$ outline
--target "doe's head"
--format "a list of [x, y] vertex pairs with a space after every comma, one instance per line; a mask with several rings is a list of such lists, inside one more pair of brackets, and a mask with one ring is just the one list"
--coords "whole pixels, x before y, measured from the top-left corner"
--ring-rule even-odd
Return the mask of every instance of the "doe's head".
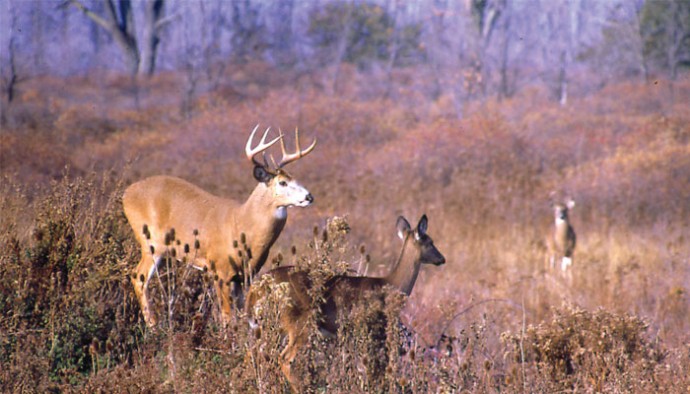
[[398, 235], [403, 241], [409, 238], [409, 240], [419, 252], [420, 258], [420, 262], [424, 264], [432, 264], [437, 266], [445, 263], [445, 258], [437, 248], [436, 248], [432, 239], [427, 233], [428, 225], [428, 217], [424, 214], [413, 231], [408, 221], [403, 216], [399, 216], [396, 224]]

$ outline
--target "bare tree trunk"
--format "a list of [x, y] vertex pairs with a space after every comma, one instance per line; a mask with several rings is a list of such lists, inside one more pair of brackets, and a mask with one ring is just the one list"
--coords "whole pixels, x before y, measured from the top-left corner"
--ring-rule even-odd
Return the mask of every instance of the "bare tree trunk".
[[146, 3], [144, 34], [142, 42], [143, 47], [140, 54], [139, 42], [137, 38], [131, 0], [105, 0], [105, 17], [94, 12], [78, 0], [67, 0], [67, 4], [71, 4], [81, 11], [90, 19], [109, 33], [120, 48], [124, 56], [128, 71], [133, 76], [140, 75], [151, 76], [155, 70], [155, 63], [159, 41], [159, 31], [167, 20], [163, 19], [164, 0], [151, 0]]
[[559, 82], [559, 104], [562, 106], [567, 106], [568, 90], [567, 61], [567, 50], [562, 50], [560, 57]]
[[344, 22], [343, 26], [344, 28], [337, 45], [335, 64], [331, 92], [336, 95], [338, 87], [338, 82], [340, 75], [341, 68], [346, 56], [349, 43], [349, 39], [351, 32], [352, 14], [354, 6], [351, 2], [346, 8], [347, 9], [346, 14], [343, 18]]
[[5, 105], [1, 105], [0, 112], [0, 125], [4, 127], [7, 123], [7, 112], [15, 96], [15, 91], [18, 80], [16, 64], [16, 33], [17, 15], [10, 1], [10, 28], [8, 29], [10, 33], [10, 37], [8, 45], [8, 57], [7, 72], [2, 72], [5, 97], [7, 104]]
[[503, 30], [504, 34], [501, 53], [500, 68], [500, 75], [499, 98], [500, 99], [511, 97], [512, 93], [510, 88], [509, 75], [509, 55], [511, 31], [511, 16], [509, 12], [506, 12], [505, 17], [505, 22]]
[[487, 64], [486, 53], [489, 47], [494, 29], [499, 18], [502, 14], [506, 6], [506, 0], [473, 0], [473, 5], [476, 15], [480, 40], [479, 54], [478, 55], [480, 77], [480, 87], [482, 98], [486, 98], [487, 92], [487, 84], [490, 79]]
[[398, 25], [399, 13], [399, 0], [395, 0], [394, 8], [395, 10], [392, 17], [393, 21], [393, 32], [391, 36], [391, 44], [389, 58], [386, 64], [385, 70], [387, 83], [384, 94], [384, 98], [389, 98], [392, 92], [392, 87], [393, 83], [392, 72], [396, 62], [400, 45], [400, 30]]
[[635, 47], [636, 51], [639, 58], [639, 68], [643, 75], [644, 82], [649, 83], [650, 79], [649, 74], [649, 70], [647, 60], [644, 49], [645, 35], [643, 32], [640, 18], [640, 14], [642, 7], [644, 3], [640, 1], [637, 5], [633, 5], [632, 13], [634, 19], [635, 41]]
[[159, 34], [162, 18], [164, 6], [164, 0], [151, 0], [146, 4], [145, 15], [144, 37], [142, 43], [141, 60], [138, 71], [139, 75], [152, 76], [155, 70], [157, 50], [160, 40]]

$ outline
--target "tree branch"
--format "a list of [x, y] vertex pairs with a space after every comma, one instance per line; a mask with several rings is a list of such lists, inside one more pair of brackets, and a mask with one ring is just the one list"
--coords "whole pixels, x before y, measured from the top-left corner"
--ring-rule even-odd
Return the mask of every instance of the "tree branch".
[[112, 33], [117, 27], [108, 21], [92, 11], [85, 6], [79, 1], [75, 0], [67, 0], [64, 4], [70, 5], [74, 6], [85, 14], [89, 18], [96, 23], [105, 29]]

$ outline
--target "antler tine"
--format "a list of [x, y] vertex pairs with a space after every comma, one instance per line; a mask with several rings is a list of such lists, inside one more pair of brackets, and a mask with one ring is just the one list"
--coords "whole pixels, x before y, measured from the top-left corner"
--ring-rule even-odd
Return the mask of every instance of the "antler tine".
[[270, 126], [266, 129], [258, 145], [254, 148], [252, 148], [252, 144], [255, 134], [259, 127], [258, 123], [251, 133], [248, 140], [245, 148], [245, 152], [248, 159], [253, 162], [256, 166], [266, 167], [266, 164], [262, 164], [257, 161], [255, 157], [258, 153], [260, 153], [264, 151], [270, 147], [278, 141], [282, 141], [283, 136], [282, 132], [278, 137], [268, 142], [265, 141], [270, 130]]
[[297, 127], [295, 133], [296, 143], [295, 141], [296, 149], [296, 153], [288, 154], [286, 150], [284, 141], [285, 140], [281, 139], [281, 148], [283, 155], [283, 157], [278, 165], [278, 168], [282, 168], [283, 166], [299, 159], [305, 156], [311, 152], [315, 147], [317, 142], [316, 137], [310, 146], [304, 150], [301, 150], [300, 146], [299, 137], [299, 132]]

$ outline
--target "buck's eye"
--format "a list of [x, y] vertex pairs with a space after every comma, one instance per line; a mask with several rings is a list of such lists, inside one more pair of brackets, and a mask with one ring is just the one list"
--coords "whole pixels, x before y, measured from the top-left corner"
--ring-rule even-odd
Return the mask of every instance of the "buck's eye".
[[280, 181], [279, 184], [280, 186], [285, 187], [287, 186], [287, 182], [285, 181]]

